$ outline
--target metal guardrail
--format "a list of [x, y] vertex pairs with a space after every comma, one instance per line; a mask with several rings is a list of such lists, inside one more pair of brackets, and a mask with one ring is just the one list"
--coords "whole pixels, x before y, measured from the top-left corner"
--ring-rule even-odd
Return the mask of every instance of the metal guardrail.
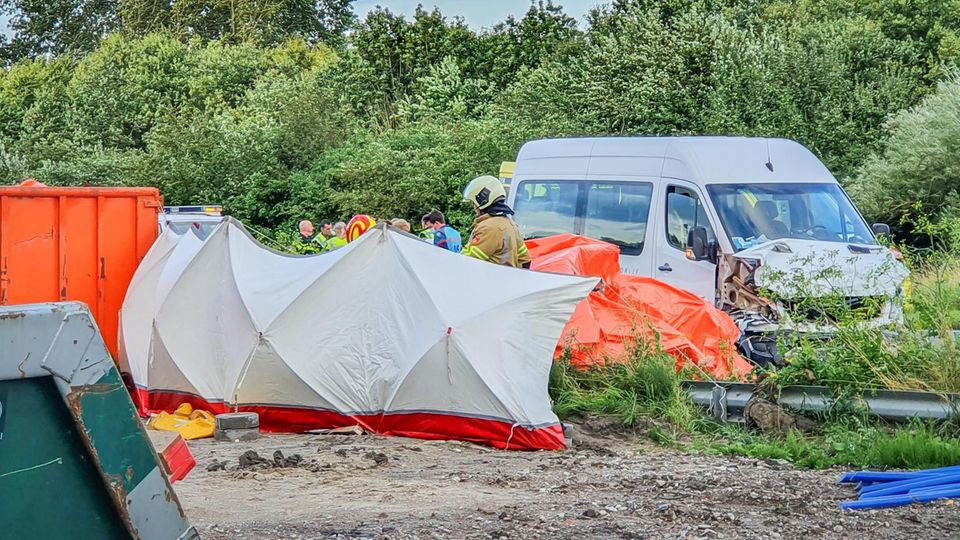
[[[930, 392], [911, 391], [875, 390], [866, 392], [858, 398], [857, 404], [870, 414], [894, 421], [904, 421], [912, 418], [933, 419], [946, 419], [960, 414], [960, 394], [938, 394]], [[682, 387], [690, 396], [694, 404], [707, 408], [711, 416], [721, 421], [740, 423], [744, 422], [743, 413], [748, 401], [755, 393], [758, 387], [754, 384], [742, 383], [691, 381], [682, 381]], [[786, 408], [804, 412], [826, 412], [838, 405], [829, 388], [821, 386], [789, 386], [781, 389], [777, 402]]]

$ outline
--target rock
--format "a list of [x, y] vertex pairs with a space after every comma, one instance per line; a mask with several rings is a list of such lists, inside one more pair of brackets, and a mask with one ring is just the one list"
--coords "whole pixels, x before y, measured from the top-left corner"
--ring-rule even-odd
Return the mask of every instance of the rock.
[[234, 442], [241, 441], [250, 441], [258, 439], [260, 436], [259, 428], [249, 428], [245, 429], [228, 429], [226, 430], [216, 429], [214, 433], [214, 437], [216, 441], [230, 441]]
[[365, 459], [370, 459], [374, 461], [376, 465], [380, 466], [388, 463], [389, 459], [387, 455], [381, 452], [372, 452], [367, 452], [364, 456]]
[[259, 429], [259, 414], [251, 412], [237, 412], [235, 413], [224, 413], [215, 416], [215, 429], [220, 430], [230, 430]]
[[292, 454], [291, 456], [285, 457], [280, 450], [276, 450], [273, 455], [273, 466], [279, 468], [294, 468], [299, 466], [303, 461], [302, 456], [298, 454]]
[[206, 470], [209, 472], [220, 471], [225, 470], [227, 462], [223, 461], [214, 460], [211, 464], [207, 466]]
[[756, 426], [765, 432], [773, 432], [785, 434], [795, 429], [805, 432], [813, 431], [817, 427], [817, 423], [805, 417], [789, 413], [773, 402], [757, 397], [751, 397], [744, 409], [744, 416], [750, 425]]
[[600, 513], [596, 510], [592, 508], [590, 508], [583, 512], [582, 516], [589, 518], [596, 518], [600, 517]]
[[833, 532], [838, 533], [843, 533], [844, 529], [841, 525], [837, 525], [832, 528]]
[[259, 456], [256, 451], [248, 450], [239, 456], [238, 461], [239, 467], [242, 469], [250, 468], [268, 463], [266, 459]]

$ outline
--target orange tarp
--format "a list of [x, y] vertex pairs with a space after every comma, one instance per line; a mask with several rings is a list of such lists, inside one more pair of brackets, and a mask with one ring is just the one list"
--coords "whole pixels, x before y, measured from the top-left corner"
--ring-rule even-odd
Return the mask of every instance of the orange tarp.
[[739, 335], [739, 330], [728, 315], [694, 294], [649, 277], [622, 274], [619, 270], [619, 248], [611, 244], [570, 234], [526, 241], [533, 260], [531, 268], [540, 271], [601, 277], [601, 285], [579, 304], [566, 327], [556, 352], [558, 358], [566, 345], [571, 347], [573, 365], [586, 366], [621, 359], [638, 335], [652, 343], [659, 338], [659, 348], [676, 358], [678, 371], [691, 363], [714, 379], [744, 379], [753, 367], [736, 352], [735, 344]]

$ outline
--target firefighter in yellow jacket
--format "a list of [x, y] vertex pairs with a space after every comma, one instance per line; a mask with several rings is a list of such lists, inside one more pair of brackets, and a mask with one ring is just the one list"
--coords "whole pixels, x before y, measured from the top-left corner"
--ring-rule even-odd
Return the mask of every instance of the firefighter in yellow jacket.
[[492, 176], [482, 176], [472, 180], [466, 187], [463, 194], [464, 200], [472, 203], [477, 214], [473, 224], [469, 240], [464, 246], [462, 254], [489, 262], [519, 268], [529, 268], [531, 259], [518, 227], [511, 217], [513, 211], [505, 203], [506, 193], [500, 181]]

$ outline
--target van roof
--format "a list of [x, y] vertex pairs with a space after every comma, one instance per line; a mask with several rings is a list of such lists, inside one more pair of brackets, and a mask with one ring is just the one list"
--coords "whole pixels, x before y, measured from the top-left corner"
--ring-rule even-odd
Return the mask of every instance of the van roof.
[[686, 136], [682, 137], [608, 137], [547, 139], [528, 142], [522, 146], [517, 158], [515, 177], [548, 177], [557, 179], [583, 177], [664, 177], [685, 179], [698, 184], [754, 182], [836, 182], [835, 178], [812, 152], [795, 141], [779, 138]]

